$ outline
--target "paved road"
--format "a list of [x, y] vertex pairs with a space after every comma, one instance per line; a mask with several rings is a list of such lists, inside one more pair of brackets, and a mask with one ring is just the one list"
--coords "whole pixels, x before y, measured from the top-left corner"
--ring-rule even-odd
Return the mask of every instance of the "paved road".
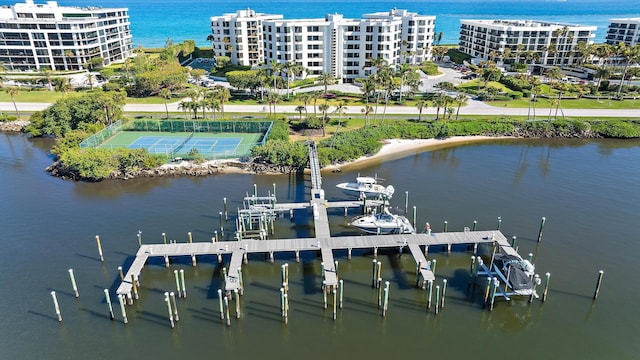
[[[526, 116], [530, 110], [526, 108], [509, 108], [492, 106], [480, 101], [469, 99], [466, 105], [460, 108], [460, 115], [517, 115]], [[565, 116], [580, 117], [631, 117], [640, 118], [640, 109], [564, 109]], [[465, 81], [461, 79], [461, 73], [445, 66], [440, 66], [442, 74], [437, 76], [427, 76], [422, 73], [420, 91], [434, 91], [434, 85], [440, 82], [446, 81], [457, 85]], [[225, 112], [234, 113], [268, 113], [268, 106], [260, 105], [225, 105]], [[127, 104], [124, 108], [125, 112], [150, 112], [165, 113], [165, 104]], [[418, 110], [411, 106], [388, 106], [386, 114], [418, 115]], [[360, 94], [360, 87], [350, 84], [335, 84], [328, 87], [329, 89], [343, 92]], [[19, 110], [29, 112], [41, 110], [50, 105], [45, 103], [18, 103]], [[297, 114], [296, 105], [276, 105], [277, 113], [286, 113]], [[9, 102], [0, 102], [0, 111], [13, 112], [15, 107]], [[361, 114], [362, 106], [348, 106], [345, 112], [347, 114]], [[295, 90], [299, 92], [304, 92], [320, 90], [324, 90], [324, 86], [316, 86]], [[536, 109], [536, 116], [541, 117], [549, 116], [549, 109]], [[168, 105], [169, 112], [182, 112], [178, 107], [178, 101]], [[436, 114], [436, 108], [430, 107], [423, 110], [423, 115]], [[377, 113], [381, 114], [384, 106], [379, 106]], [[283, 89], [280, 94], [285, 95], [287, 90]], [[309, 105], [308, 111], [313, 111], [313, 106]]]
[[[529, 110], [525, 108], [508, 108], [491, 106], [479, 101], [468, 100], [467, 105], [460, 108], [460, 115], [519, 115], [526, 116]], [[580, 117], [631, 117], [640, 118], [640, 109], [564, 109], [565, 116]], [[225, 105], [225, 113], [268, 113], [268, 107], [261, 105]], [[165, 113], [165, 108], [163, 104], [127, 104], [124, 108], [125, 112], [148, 112]], [[418, 110], [411, 106], [388, 106], [385, 114], [418, 115]], [[41, 111], [50, 105], [46, 103], [18, 103], [18, 110], [25, 112]], [[276, 105], [277, 113], [286, 113], [297, 114], [296, 105]], [[15, 111], [13, 104], [9, 102], [0, 102], [0, 111], [11, 113]], [[348, 106], [345, 112], [347, 114], [361, 114], [362, 106]], [[545, 117], [549, 115], [549, 108], [545, 109], [537, 109], [535, 114], [539, 117]], [[183, 112], [178, 107], [178, 103], [168, 104], [169, 112]], [[430, 107], [423, 110], [423, 114], [436, 114], [436, 108]], [[379, 105], [378, 114], [382, 114], [383, 106]], [[308, 111], [313, 111], [313, 106], [309, 104]]]

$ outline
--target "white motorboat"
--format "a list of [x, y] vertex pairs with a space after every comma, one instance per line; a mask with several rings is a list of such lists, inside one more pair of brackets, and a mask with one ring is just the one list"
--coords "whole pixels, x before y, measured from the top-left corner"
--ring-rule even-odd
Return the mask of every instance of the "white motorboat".
[[341, 183], [335, 186], [343, 190], [347, 195], [360, 196], [364, 195], [368, 198], [377, 198], [383, 196], [388, 199], [391, 198], [395, 190], [392, 185], [386, 186], [377, 183], [377, 178], [371, 177], [357, 177], [355, 182], [351, 182]]
[[532, 281], [535, 271], [535, 266], [528, 261], [516, 255], [496, 254], [494, 257], [493, 263], [494, 271], [501, 281], [506, 282], [511, 294], [514, 295], [531, 295], [534, 290], [533, 279]]
[[366, 216], [357, 217], [348, 225], [350, 225], [368, 233], [375, 234], [408, 234], [415, 233], [415, 230], [407, 218], [401, 215], [392, 214], [385, 208], [383, 212]]

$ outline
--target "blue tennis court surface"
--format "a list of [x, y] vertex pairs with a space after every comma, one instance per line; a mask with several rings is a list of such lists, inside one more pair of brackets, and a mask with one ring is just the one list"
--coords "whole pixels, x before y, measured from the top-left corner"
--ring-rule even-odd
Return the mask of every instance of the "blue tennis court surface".
[[194, 150], [203, 155], [228, 155], [233, 154], [242, 140], [241, 138], [198, 138], [188, 137], [184, 138], [168, 137], [142, 136], [128, 146], [131, 148], [144, 148], [153, 154], [163, 154], [175, 156], [179, 154], [188, 154]]

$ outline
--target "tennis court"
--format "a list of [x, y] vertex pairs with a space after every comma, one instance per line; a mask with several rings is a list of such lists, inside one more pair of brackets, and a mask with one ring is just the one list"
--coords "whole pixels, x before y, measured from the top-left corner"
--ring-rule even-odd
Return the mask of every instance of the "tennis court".
[[242, 157], [250, 154], [250, 149], [258, 143], [261, 135], [257, 134], [231, 133], [233, 134], [219, 133], [215, 134], [209, 133], [190, 133], [186, 132], [174, 133], [145, 132], [140, 131], [125, 131], [115, 135], [103, 143], [99, 148], [118, 148], [125, 147], [135, 149], [143, 148], [153, 154], [165, 155], [170, 159], [192, 157], [195, 153], [207, 159], [216, 159]]
[[123, 124], [119, 122], [113, 124], [83, 141], [79, 146], [85, 148], [99, 148], [114, 149], [118, 148], [147, 149], [151, 154], [165, 155], [169, 161], [177, 158], [190, 159], [205, 159], [209, 160], [247, 157], [254, 146], [264, 145], [273, 124], [271, 122], [257, 121], [199, 121], [179, 119], [163, 120], [137, 119]]
[[190, 136], [184, 139], [175, 137], [153, 136], [141, 136], [127, 147], [134, 149], [141, 148], [147, 149], [151, 154], [191, 154], [194, 150], [201, 154], [209, 154], [215, 157], [227, 156], [235, 153], [242, 141], [242, 138], [194, 138]]

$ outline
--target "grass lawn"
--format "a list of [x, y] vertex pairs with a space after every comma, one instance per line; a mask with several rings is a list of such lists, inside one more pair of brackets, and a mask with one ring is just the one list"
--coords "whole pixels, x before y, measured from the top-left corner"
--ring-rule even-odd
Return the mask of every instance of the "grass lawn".
[[[49, 91], [20, 91], [15, 98], [16, 102], [32, 102], [36, 103], [40, 102], [45, 103], [52, 103], [63, 97], [63, 94], [59, 92]], [[11, 97], [6, 92], [2, 91], [0, 93], [0, 102], [11, 102]], [[75, 93], [69, 93], [68, 96], [73, 96]]]
[[[613, 100], [603, 99], [599, 100], [595, 99], [568, 99], [560, 101], [562, 108], [567, 109], [640, 109], [640, 100]], [[489, 105], [501, 107], [520, 108], [528, 108], [529, 104], [528, 99], [522, 98], [522, 99], [507, 101], [497, 101], [487, 102]], [[550, 99], [539, 98], [537, 102], [532, 103], [532, 107], [539, 108], [549, 108], [551, 105]]]

